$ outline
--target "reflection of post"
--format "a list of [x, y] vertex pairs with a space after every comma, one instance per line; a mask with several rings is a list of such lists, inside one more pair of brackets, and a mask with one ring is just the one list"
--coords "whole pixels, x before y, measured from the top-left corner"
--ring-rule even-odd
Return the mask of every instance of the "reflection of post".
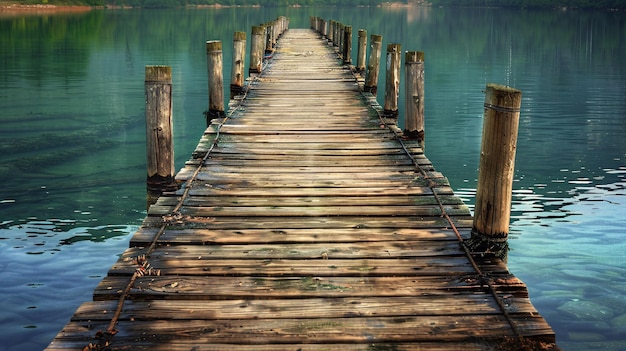
[[264, 51], [265, 41], [264, 42], [265, 28], [262, 26], [253, 26], [252, 28], [250, 54], [250, 61], [249, 74], [254, 73], [260, 73], [262, 69], [262, 64]]
[[174, 158], [172, 122], [172, 72], [170, 66], [145, 66], [145, 98], [147, 165], [147, 188], [149, 192], [160, 194], [162, 192], [177, 189], [174, 179]]
[[244, 81], [244, 74], [246, 38], [246, 32], [234, 32], [233, 51], [231, 73], [230, 96], [232, 100], [235, 96], [243, 93]]
[[358, 32], [358, 36], [357, 61], [356, 70], [359, 72], [363, 72], [365, 69], [366, 52], [367, 46], [367, 31], [361, 28]]
[[224, 116], [223, 63], [222, 45], [221, 41], [206, 41], [207, 59], [208, 79], [209, 101], [209, 108], [207, 112], [207, 127], [212, 119], [222, 117]]
[[384, 113], [386, 117], [396, 118], [398, 115], [398, 102], [400, 78], [401, 44], [388, 44], [387, 50], [386, 77], [386, 83], [384, 107]]
[[370, 38], [371, 44], [371, 49], [369, 57], [367, 66], [366, 77], [364, 85], [364, 91], [376, 94], [377, 90], [378, 79], [380, 62], [382, 46], [382, 35], [371, 34]]
[[418, 51], [410, 51], [406, 53], [405, 68], [406, 73], [405, 88], [405, 101], [406, 105], [405, 122], [405, 128], [404, 135], [411, 139], [416, 139], [420, 142], [424, 140], [424, 52]]
[[468, 247], [472, 252], [489, 253], [506, 260], [508, 247], [507, 239], [509, 228], [515, 156], [521, 101], [521, 91], [512, 88], [494, 84], [488, 84], [486, 90], [483, 132], [481, 144], [479, 176], [477, 187], [475, 213], [472, 232], [472, 236], [468, 242]]
[[345, 26], [344, 29], [344, 33], [343, 58], [343, 63], [348, 65], [351, 64], [352, 42], [352, 27], [350, 26]]

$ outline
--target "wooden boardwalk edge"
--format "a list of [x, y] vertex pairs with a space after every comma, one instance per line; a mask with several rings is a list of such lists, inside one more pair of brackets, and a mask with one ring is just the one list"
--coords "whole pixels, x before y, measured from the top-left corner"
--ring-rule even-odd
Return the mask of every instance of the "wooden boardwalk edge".
[[181, 190], [161, 196], [131, 240], [131, 244], [94, 291], [93, 301], [82, 304], [46, 350], [545, 350], [558, 350], [553, 331], [532, 305], [525, 284], [511, 273], [504, 262], [488, 255], [471, 260], [461, 242], [469, 237], [473, 218], [441, 173], [437, 172], [418, 144], [398, 137], [400, 131], [379, 118], [382, 109], [371, 94], [361, 92], [361, 85], [348, 66], [342, 65], [332, 48], [312, 30], [290, 29], [283, 34], [267, 67], [249, 86], [245, 97], [232, 102], [229, 117], [215, 120], [204, 132], [193, 155], [176, 177], [184, 185]]

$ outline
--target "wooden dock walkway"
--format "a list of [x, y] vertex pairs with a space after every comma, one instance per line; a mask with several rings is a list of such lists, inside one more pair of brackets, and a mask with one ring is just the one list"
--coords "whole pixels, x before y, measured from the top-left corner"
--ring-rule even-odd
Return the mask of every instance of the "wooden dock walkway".
[[227, 118], [213, 121], [177, 179], [186, 183], [181, 190], [160, 197], [131, 241], [130, 247], [112, 268], [94, 292], [94, 301], [83, 304], [47, 350], [366, 350], [521, 350], [556, 348], [554, 332], [531, 304], [525, 285], [507, 270], [506, 264], [493, 258], [483, 258], [473, 265], [460, 241], [469, 237], [472, 224], [470, 212], [414, 142], [404, 141], [381, 121], [372, 97], [362, 94], [357, 81], [348, 67], [342, 66], [334, 51], [312, 30], [289, 29], [282, 37], [271, 61]]

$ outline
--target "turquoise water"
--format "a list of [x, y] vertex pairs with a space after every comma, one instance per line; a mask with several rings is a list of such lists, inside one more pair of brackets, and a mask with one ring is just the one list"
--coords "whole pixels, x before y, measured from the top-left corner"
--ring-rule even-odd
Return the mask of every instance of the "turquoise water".
[[426, 55], [426, 152], [436, 168], [448, 176], [456, 192], [471, 206], [476, 186], [485, 85], [491, 83], [508, 84], [523, 91], [514, 190], [509, 261], [510, 269], [527, 283], [533, 303], [556, 331], [559, 345], [567, 350], [626, 350], [626, 248], [623, 240], [626, 216], [626, 24], [622, 13], [424, 8], [376, 9], [288, 8], [266, 9], [238, 9], [96, 11], [80, 15], [0, 17], [0, 256], [0, 329], [0, 350], [31, 350], [44, 348], [69, 319], [81, 302], [88, 300], [145, 215], [144, 67], [153, 63], [173, 66], [176, 168], [180, 168], [191, 153], [204, 128], [207, 103], [205, 40], [222, 39], [227, 73], [233, 31], [250, 31], [251, 26], [285, 15], [291, 18], [291, 27], [308, 27], [310, 15], [336, 20], [383, 36], [383, 43], [401, 42], [403, 50], [424, 50]]

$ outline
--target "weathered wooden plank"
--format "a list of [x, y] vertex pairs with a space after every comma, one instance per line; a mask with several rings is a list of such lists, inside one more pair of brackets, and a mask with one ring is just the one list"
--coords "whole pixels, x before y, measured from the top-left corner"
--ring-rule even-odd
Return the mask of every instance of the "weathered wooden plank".
[[[204, 343], [170, 341], [166, 343], [154, 343], [149, 341], [140, 340], [133, 342], [133, 350], [178, 351], [213, 351], [220, 350], [243, 351], [257, 351], [261, 349], [265, 351], [329, 351], [333, 350], [352, 351], [390, 350], [401, 351], [416, 351], [415, 343], [379, 343], [375, 342], [361, 344], [335, 344], [331, 343], [315, 344], [311, 343], [305, 344], [301, 343], [291, 344], [287, 343], [275, 344], [251, 345], [216, 343]], [[495, 350], [504, 342], [491, 340], [471, 341], [441, 342], [419, 342], [419, 350], [438, 351], [488, 351]], [[49, 350], [65, 351], [82, 349], [87, 341], [79, 339], [64, 339], [60, 337], [49, 346]], [[107, 347], [108, 351], [128, 350], [127, 344], [115, 343]]]
[[[241, 299], [253, 300], [286, 299], [301, 299], [331, 297], [342, 298], [379, 297], [383, 298], [398, 297], [411, 297], [422, 296], [426, 298], [432, 294], [445, 293], [453, 294], [477, 292], [481, 295], [487, 291], [481, 279], [475, 274], [462, 275], [395, 277], [324, 277], [320, 276], [300, 277], [263, 277], [257, 276], [241, 277], [217, 276], [205, 277], [183, 276], [149, 276], [139, 277], [131, 290], [129, 298], [135, 300], [173, 299], [178, 300], [218, 300]], [[527, 298], [528, 294], [524, 283], [510, 274], [492, 275], [492, 283], [498, 294], [510, 304], [509, 298]], [[106, 276], [94, 291], [94, 299], [98, 301], [111, 300], [118, 300], [121, 292], [126, 289], [130, 276]]]
[[[381, 206], [388, 205], [401, 206], [424, 205], [437, 205], [438, 201], [432, 196], [408, 196], [404, 195], [394, 196], [372, 196], [368, 197], [352, 196], [297, 197], [279, 196], [255, 197], [219, 196], [213, 196], [209, 197], [192, 195], [187, 197], [184, 201], [184, 206], [220, 206], [224, 207], [233, 206], [286, 206], [290, 207], [323, 206], [360, 206], [360, 204], [366, 204], [369, 206]], [[452, 195], [443, 195], [439, 199], [443, 205], [464, 205], [461, 199]], [[164, 206], [174, 206], [178, 204], [179, 200], [177, 197], [160, 197], [155, 205]]]
[[[304, 193], [303, 188], [283, 186], [279, 186], [272, 184], [264, 188], [244, 188], [227, 184], [215, 185], [208, 183], [195, 182], [196, 186], [190, 191], [190, 195], [197, 196], [216, 196], [220, 195], [229, 196], [274, 196], [278, 191], [285, 196], [307, 196], [311, 197], [322, 196], [371, 196], [416, 195], [433, 194], [433, 189], [417, 186], [406, 186], [402, 188], [386, 186], [356, 187], [351, 187], [350, 184], [344, 184], [346, 187], [339, 187], [336, 183], [334, 187], [327, 186], [319, 188], [314, 187], [308, 188]], [[435, 191], [439, 194], [450, 194], [453, 190], [448, 186], [435, 188]], [[301, 182], [298, 186], [305, 186]], [[314, 183], [308, 183], [312, 186]]]
[[[181, 228], [194, 229], [208, 228], [213, 229], [229, 229], [234, 230], [257, 229], [279, 230], [290, 229], [364, 229], [381, 228], [410, 229], [441, 228], [450, 229], [450, 224], [446, 219], [439, 216], [433, 217], [403, 216], [391, 217], [387, 216], [383, 217], [370, 216], [366, 217], [358, 216], [330, 217], [286, 217], [282, 218], [272, 217], [258, 217], [254, 218], [244, 217], [221, 217], [217, 216], [207, 217], [186, 217], [182, 215], [180, 219], [157, 216], [149, 216], [144, 220], [143, 225], [150, 227], [160, 226], [166, 224], [173, 229]], [[472, 216], [466, 216], [455, 216], [451, 218], [457, 228], [472, 228]]]
[[[241, 229], [236, 230], [220, 229], [204, 229], [200, 228], [184, 229], [171, 229], [167, 228], [159, 237], [159, 244], [167, 245], [194, 244], [198, 245], [221, 244], [295, 243], [351, 243], [366, 242], [373, 243], [381, 241], [409, 241], [458, 240], [455, 235], [446, 229], [432, 228], [428, 229], [420, 228], [339, 228], [293, 229], [288, 228], [278, 229]], [[141, 227], [132, 237], [130, 243], [131, 247], [146, 246], [153, 241], [154, 237], [159, 231], [155, 228]], [[467, 228], [461, 228], [461, 236], [469, 239], [471, 231]]]
[[[502, 313], [491, 295], [483, 293], [454, 291], [454, 293], [433, 292], [425, 296], [395, 297], [343, 297], [283, 299], [260, 300], [256, 299], [202, 300], [166, 300], [130, 301], [125, 305], [120, 319], [153, 320], [157, 319], [176, 320], [279, 319], [302, 319], [358, 317], [427, 316], [493, 315]], [[111, 319], [116, 309], [117, 301], [98, 301], [81, 305], [72, 318], [72, 321], [105, 321]], [[516, 314], [532, 314], [535, 310], [527, 298], [507, 298], [510, 309]], [[165, 291], [185, 292], [185, 288], [176, 281], [172, 283], [175, 287], [164, 287]]]
[[[503, 338], [511, 335], [511, 328], [502, 315], [475, 315], [473, 316], [431, 316], [426, 318], [409, 316], [357, 318], [277, 319], [215, 320], [159, 320], [153, 321], [131, 320], [120, 320], [116, 326], [115, 343], [120, 344], [135, 344], [137, 336], [141, 336], [143, 343], [155, 345], [166, 344], [173, 339], [188, 345], [218, 343], [226, 343], [256, 345], [260, 348], [265, 344], [302, 343], [381, 343], [437, 341], [441, 342], [460, 341], [474, 341], [478, 338]], [[94, 321], [87, 324], [80, 322], [71, 322], [62, 331], [69, 336], [60, 340], [92, 340], [94, 332], [107, 329], [107, 322]], [[533, 316], [516, 319], [524, 335], [551, 335], [551, 330], [542, 318]]]
[[[352, 206], [296, 206], [292, 207], [286, 206], [195, 206], [184, 206], [178, 211], [180, 214], [195, 217], [208, 217], [212, 216], [229, 217], [307, 217], [350, 216], [422, 216], [427, 217], [440, 216], [444, 213], [441, 208], [435, 205], [413, 206], [399, 206], [395, 205], [375, 206], [356, 204]], [[173, 213], [175, 206], [163, 206], [156, 204], [151, 206], [148, 211], [148, 215], [167, 215]], [[469, 215], [469, 211], [466, 205], [446, 205], [442, 208], [450, 215]]]
[[[198, 256], [194, 258], [180, 259], [167, 255], [164, 250], [163, 255], [155, 256], [151, 253], [150, 260], [151, 266], [161, 271], [163, 275], [211, 276], [218, 275], [241, 276], [324, 276], [337, 277], [360, 276], [364, 277], [383, 276], [445, 275], [452, 276], [473, 273], [474, 269], [465, 257], [451, 256], [429, 257], [376, 259], [324, 259], [321, 252], [318, 259], [225, 259], [213, 260], [205, 256]], [[141, 250], [129, 249], [124, 253], [122, 258], [115, 263], [109, 272], [110, 275], [132, 275], [136, 268], [128, 258], [141, 254]], [[497, 272], [496, 266], [489, 266], [490, 270]]]

